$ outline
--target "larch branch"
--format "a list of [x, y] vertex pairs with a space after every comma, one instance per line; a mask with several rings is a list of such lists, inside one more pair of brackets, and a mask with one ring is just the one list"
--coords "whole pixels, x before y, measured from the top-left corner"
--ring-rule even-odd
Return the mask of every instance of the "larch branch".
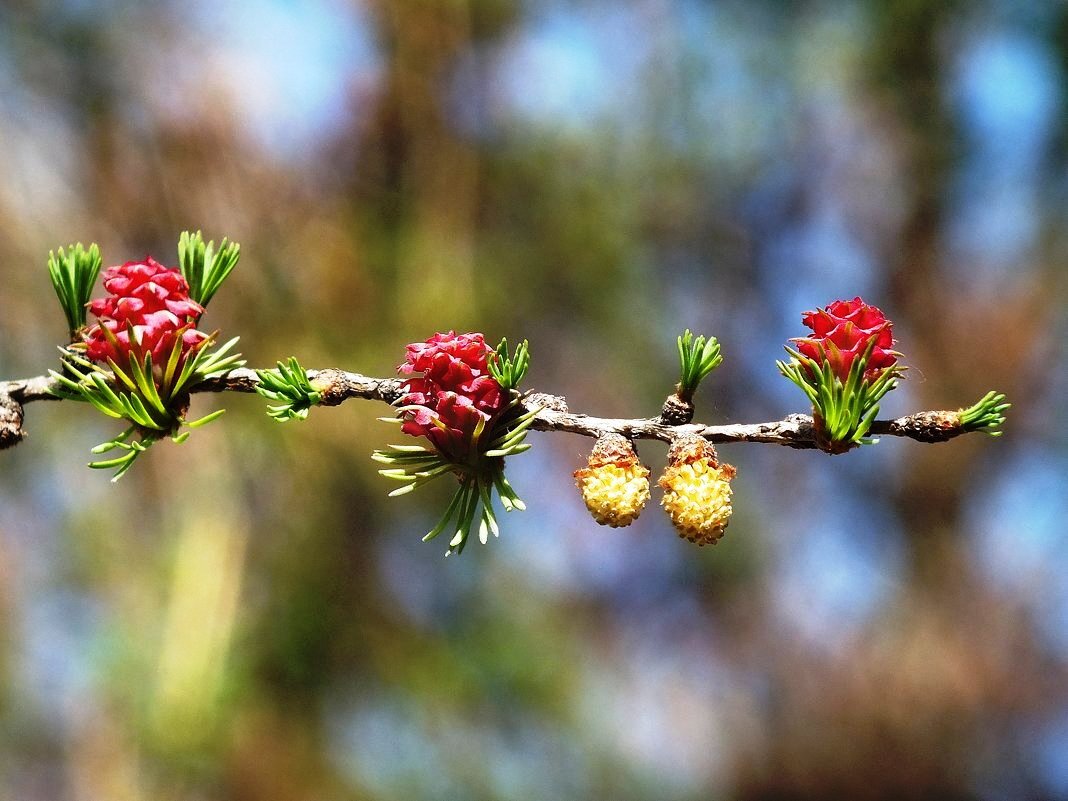
[[[779, 421], [747, 424], [706, 425], [694, 423], [679, 425], [666, 424], [659, 417], [630, 419], [597, 417], [569, 412], [565, 398], [543, 393], [529, 393], [523, 397], [526, 409], [537, 410], [532, 429], [549, 432], [564, 432], [596, 438], [613, 432], [634, 439], [650, 439], [668, 442], [683, 434], [696, 434], [714, 443], [751, 442], [774, 444], [800, 449], [817, 448], [812, 416], [794, 413]], [[354, 398], [374, 400], [392, 404], [402, 396], [402, 380], [394, 378], [377, 378], [337, 369], [308, 370], [308, 378], [321, 388], [322, 405], [332, 406]], [[61, 400], [49, 391], [58, 387], [58, 383], [46, 375], [32, 378], [0, 382], [0, 449], [16, 445], [23, 437], [23, 405], [32, 401]], [[868, 433], [873, 436], [887, 435], [908, 438], [927, 443], [942, 442], [971, 431], [960, 423], [958, 411], [925, 411], [891, 420], [876, 420]], [[197, 384], [191, 392], [255, 392], [259, 379], [254, 369], [239, 368]]]

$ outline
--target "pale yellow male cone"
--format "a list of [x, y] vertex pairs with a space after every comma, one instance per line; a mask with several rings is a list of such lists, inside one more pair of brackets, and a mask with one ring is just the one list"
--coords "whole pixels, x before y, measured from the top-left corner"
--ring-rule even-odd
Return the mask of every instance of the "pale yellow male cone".
[[669, 463], [658, 483], [665, 491], [661, 503], [671, 519], [680, 536], [699, 545], [714, 544], [721, 538], [732, 514], [732, 492], [730, 481], [737, 472], [730, 464], [719, 464], [714, 447], [703, 438], [693, 435], [686, 435], [675, 439], [669, 450]]
[[598, 524], [616, 527], [628, 526], [637, 518], [650, 496], [648, 476], [650, 471], [640, 463], [631, 442], [620, 434], [607, 434], [599, 438], [589, 457], [587, 467], [575, 471], [574, 476], [587, 508]]

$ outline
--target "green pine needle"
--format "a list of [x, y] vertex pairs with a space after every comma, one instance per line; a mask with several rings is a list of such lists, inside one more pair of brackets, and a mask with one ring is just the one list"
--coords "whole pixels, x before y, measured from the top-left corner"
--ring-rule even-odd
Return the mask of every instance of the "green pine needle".
[[[125, 474], [139, 455], [161, 437], [169, 435], [177, 443], [184, 442], [190, 432], [179, 432], [180, 427], [197, 428], [218, 419], [225, 410], [219, 410], [194, 421], [185, 421], [181, 411], [192, 388], [207, 378], [219, 375], [244, 363], [237, 354], [229, 353], [237, 342], [237, 337], [212, 351], [213, 334], [186, 359], [181, 371], [177, 370], [178, 357], [172, 351], [163, 370], [154, 367], [151, 355], [135, 345], [124, 368], [109, 359], [109, 370], [84, 358], [77, 350], [60, 348], [64, 373], [53, 370], [48, 371], [55, 384], [49, 390], [55, 395], [88, 403], [108, 417], [126, 420], [133, 424], [118, 437], [93, 449], [94, 454], [116, 449], [126, 451], [120, 456], [90, 463], [94, 469], [116, 469], [113, 481]], [[126, 442], [135, 431], [141, 435], [141, 441]], [[131, 341], [137, 343], [136, 337], [131, 332]]]
[[210, 241], [205, 244], [202, 234], [199, 230], [194, 233], [183, 231], [180, 236], [178, 245], [179, 265], [182, 273], [190, 287], [190, 297], [205, 308], [220, 287], [236, 266], [240, 258], [240, 245], [224, 238], [216, 252], [214, 241]]
[[86, 325], [87, 305], [101, 268], [102, 261], [99, 248], [94, 242], [86, 249], [80, 242], [75, 244], [49, 252], [48, 267], [51, 281], [66, 318], [71, 338], [81, 328]]
[[528, 371], [530, 362], [529, 347], [528, 341], [524, 340], [516, 348], [514, 354], [509, 354], [509, 347], [507, 339], [503, 338], [498, 346], [490, 355], [488, 361], [488, 368], [491, 374], [505, 392], [517, 389]]
[[108, 459], [91, 462], [87, 465], [93, 469], [116, 469], [111, 479], [113, 483], [117, 481], [128, 472], [138, 457], [145, 452], [158, 440], [154, 437], [146, 436], [139, 441], [127, 441], [135, 431], [135, 427], [130, 427], [117, 437], [92, 449], [91, 453], [98, 454], [111, 450], [120, 450], [125, 452], [119, 456]]
[[1013, 405], [1007, 402], [1004, 394], [991, 391], [973, 405], [959, 412], [959, 423], [965, 431], [982, 431], [994, 437], [1000, 436], [1004, 433], [1000, 430], [1006, 419], [1005, 412]]
[[282, 422], [306, 419], [310, 408], [320, 403], [322, 396], [311, 384], [306, 371], [299, 363], [296, 357], [292, 357], [286, 362], [278, 362], [277, 370], [256, 370], [259, 382], [255, 389], [257, 393], [269, 400], [279, 402], [278, 405], [268, 406], [268, 413], [275, 421]]
[[701, 382], [723, 362], [720, 345], [715, 337], [696, 336], [687, 328], [677, 339], [680, 367], [679, 391], [685, 399], [691, 398]]

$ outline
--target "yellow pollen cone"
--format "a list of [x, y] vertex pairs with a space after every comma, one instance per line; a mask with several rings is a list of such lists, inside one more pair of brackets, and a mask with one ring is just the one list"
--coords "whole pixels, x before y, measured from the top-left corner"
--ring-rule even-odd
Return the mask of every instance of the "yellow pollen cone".
[[718, 463], [714, 447], [702, 438], [694, 436], [684, 436], [674, 442], [669, 452], [669, 463], [658, 483], [665, 491], [661, 503], [681, 537], [699, 545], [714, 544], [721, 538], [732, 514], [732, 492], [730, 481], [737, 472], [732, 465]]
[[650, 471], [640, 463], [630, 441], [618, 434], [611, 434], [600, 437], [589, 458], [587, 467], [576, 471], [574, 475], [586, 506], [598, 524], [616, 527], [628, 526], [637, 518], [650, 496], [648, 476]]

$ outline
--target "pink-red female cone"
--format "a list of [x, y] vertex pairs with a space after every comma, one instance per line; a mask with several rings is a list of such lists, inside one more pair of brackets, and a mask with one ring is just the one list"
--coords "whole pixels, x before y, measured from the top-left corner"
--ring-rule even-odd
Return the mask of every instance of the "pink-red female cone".
[[[147, 256], [143, 262], [130, 262], [107, 269], [103, 274], [104, 286], [110, 296], [92, 301], [88, 310], [100, 320], [84, 333], [89, 360], [104, 363], [110, 358], [120, 365], [127, 365], [131, 352], [151, 353], [154, 363], [158, 365], [169, 357], [177, 340], [181, 338], [183, 357], [203, 343], [209, 337], [194, 328], [204, 309], [189, 297], [189, 286], [179, 270], [166, 267]], [[131, 343], [131, 327], [135, 341]]]
[[412, 436], [425, 436], [443, 454], [457, 460], [469, 455], [474, 432], [480, 420], [487, 422], [504, 406], [505, 398], [500, 386], [488, 370], [488, 360], [493, 351], [487, 346], [481, 333], [456, 334], [451, 331], [437, 334], [424, 342], [408, 344], [406, 362], [398, 367], [398, 372], [405, 376], [421, 371], [422, 376], [408, 379], [405, 384], [406, 393], [400, 403], [408, 408], [401, 431]]
[[874, 380], [883, 369], [893, 366], [897, 361], [897, 354], [893, 350], [892, 324], [879, 308], [866, 304], [859, 296], [850, 301], [838, 300], [820, 310], [803, 312], [802, 323], [813, 330], [813, 336], [793, 339], [800, 354], [819, 362], [826, 360], [843, 383], [847, 380], [853, 361], [864, 354], [870, 343], [874, 343], [865, 373], [865, 380]]

